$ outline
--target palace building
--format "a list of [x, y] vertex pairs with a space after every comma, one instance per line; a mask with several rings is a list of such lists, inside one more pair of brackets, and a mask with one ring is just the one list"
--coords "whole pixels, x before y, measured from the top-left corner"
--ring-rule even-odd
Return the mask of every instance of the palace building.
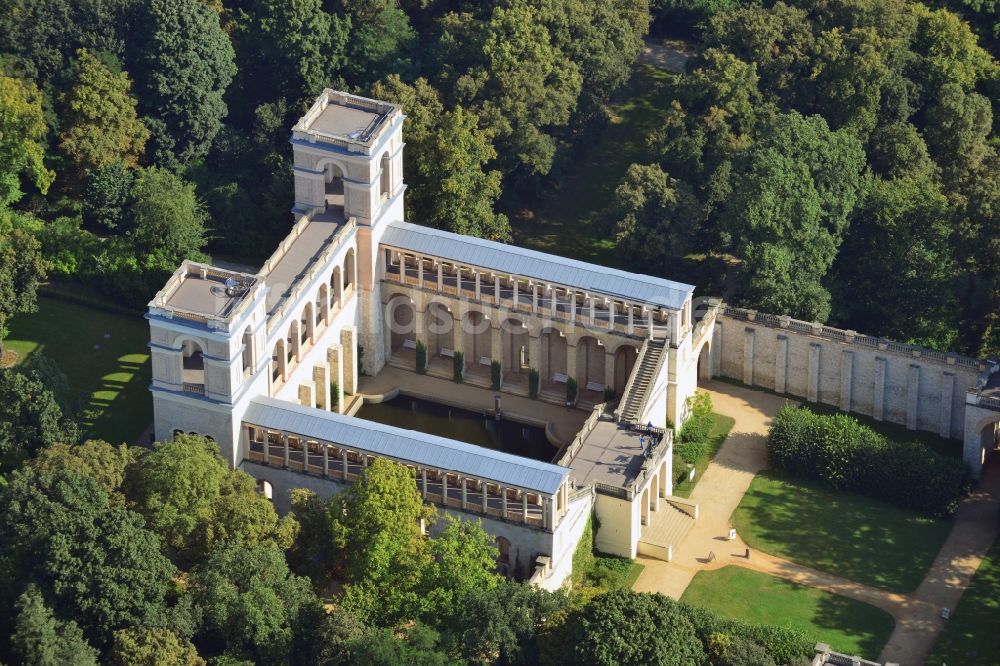
[[[886, 357], [898, 352], [907, 358], [903, 382], [923, 381], [924, 394], [902, 398], [908, 425], [962, 435], [967, 394], [989, 369], [978, 361], [915, 357], [908, 351], [872, 349], [872, 361], [881, 378], [864, 374], [868, 356], [853, 354], [854, 338], [827, 339], [833, 329], [803, 330], [710, 301], [695, 310], [691, 285], [635, 274], [408, 223], [404, 207], [402, 109], [394, 105], [327, 89], [292, 129], [295, 190], [294, 227], [257, 273], [244, 273], [184, 262], [149, 304], [155, 432], [159, 441], [185, 431], [213, 437], [229, 464], [254, 476], [284, 511], [291, 488], [307, 487], [324, 496], [343, 490], [377, 457], [409, 466], [422, 496], [448, 514], [477, 519], [498, 539], [501, 567], [509, 574], [552, 589], [561, 585], [571, 571], [572, 555], [592, 513], [598, 517], [597, 545], [605, 552], [633, 557], [639, 552], [667, 559], [698, 513], [697, 505], [673, 496], [672, 442], [699, 379], [721, 374], [759, 385], [764, 372], [791, 392], [801, 374], [804, 383], [797, 395], [843, 405], [856, 411], [874, 410], [862, 384], [892, 388]], [[387, 365], [414, 371], [421, 361], [428, 375], [460, 380], [471, 387], [536, 398], [566, 410], [567, 384], [578, 386], [573, 406], [585, 419], [579, 433], [546, 462], [357, 418], [359, 375], [377, 376]], [[1000, 436], [989, 400], [976, 398], [988, 417], [974, 437], [985, 453]], [[885, 418], [894, 419], [891, 394], [881, 402]], [[945, 370], [917, 370], [934, 361]], [[827, 397], [825, 381], [841, 392]], [[851, 376], [842, 373], [849, 352]]]

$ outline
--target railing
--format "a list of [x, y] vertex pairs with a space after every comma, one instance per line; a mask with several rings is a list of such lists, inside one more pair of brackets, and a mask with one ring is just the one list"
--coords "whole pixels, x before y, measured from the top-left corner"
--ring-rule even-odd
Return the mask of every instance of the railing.
[[986, 396], [979, 393], [975, 393], [976, 401], [976, 405], [982, 407], [995, 410], [1000, 410], [1000, 397]]
[[641, 361], [645, 354], [649, 345], [648, 337], [644, 342], [636, 357], [633, 368], [620, 399], [618, 408], [614, 412], [614, 418], [617, 423], [621, 422], [622, 415], [627, 405], [640, 370]]
[[[640, 420], [644, 410], [649, 401], [653, 389], [655, 385], [656, 379], [659, 375], [667, 353], [665, 348], [661, 348], [660, 353], [649, 380], [649, 385], [641, 397], [641, 401], [636, 412], [636, 418]], [[639, 366], [639, 358], [637, 357], [636, 365]]]
[[783, 328], [848, 344], [856, 344], [920, 358], [926, 358], [951, 365], [955, 365], [977, 369], [984, 369], [985, 365], [981, 360], [948, 352], [933, 350], [923, 347], [860, 334], [853, 331], [834, 328], [818, 323], [793, 319], [787, 316], [759, 313], [754, 310], [723, 305], [723, 314], [730, 318], [758, 323], [774, 328]]
[[634, 497], [634, 489], [618, 486], [614, 486], [600, 482], [596, 482], [593, 484], [596, 491], [601, 494], [619, 497], [628, 501], [631, 501]]
[[587, 436], [597, 425], [603, 412], [606, 407], [606, 403], [601, 403], [593, 407], [592, 411], [573, 440], [566, 448], [563, 453], [555, 464], [569, 467], [571, 462], [582, 445]]
[[[281, 321], [304, 287], [312, 283], [318, 275], [324, 269], [349, 231], [357, 227], [357, 219], [352, 217], [345, 222], [332, 237], [328, 238], [324, 244], [320, 256], [309, 264], [309, 268], [295, 280], [289, 289], [287, 294], [279, 301], [280, 305], [268, 318], [267, 331], [269, 335], [276, 323]], [[294, 227], [292, 233], [282, 243], [265, 265], [261, 272], [264, 277], [274, 267], [290, 246], [289, 238], [300, 234], [304, 224], [297, 232]], [[347, 301], [348, 289], [344, 288], [342, 296], [344, 301]], [[305, 216], [296, 224], [297, 228], [309, 216]]]

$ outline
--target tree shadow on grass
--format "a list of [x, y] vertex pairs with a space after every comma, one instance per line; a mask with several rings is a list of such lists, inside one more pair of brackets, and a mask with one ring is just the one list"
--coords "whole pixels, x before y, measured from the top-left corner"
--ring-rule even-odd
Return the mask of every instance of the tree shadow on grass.
[[875, 607], [828, 592], [820, 597], [812, 623], [821, 630], [836, 632], [854, 637], [857, 647], [848, 650], [849, 646], [838, 646], [835, 640], [825, 638], [822, 634], [816, 637], [819, 641], [828, 642], [835, 651], [857, 651], [858, 655], [868, 659], [876, 660], [895, 626], [891, 615]]
[[930, 567], [951, 526], [951, 522], [935, 520], [851, 493], [830, 491], [810, 483], [788, 480], [773, 472], [762, 472], [751, 486], [734, 515], [734, 522], [751, 546], [790, 560], [862, 583], [899, 592], [910, 592], [918, 586]]

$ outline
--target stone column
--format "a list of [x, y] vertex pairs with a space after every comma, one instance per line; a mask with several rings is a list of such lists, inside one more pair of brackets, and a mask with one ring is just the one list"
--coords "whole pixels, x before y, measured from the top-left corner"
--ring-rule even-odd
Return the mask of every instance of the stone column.
[[401, 283], [406, 284], [406, 256], [403, 252], [399, 254], [400, 266], [400, 271]]
[[567, 376], [576, 379], [577, 367], [577, 347], [575, 343], [571, 345], [568, 337], [567, 339], [567, 361], [566, 366], [567, 370], [566, 372]]
[[786, 393], [787, 389], [787, 370], [788, 348], [788, 338], [784, 335], [778, 335], [776, 339], [775, 365], [774, 376], [774, 391], [777, 393]]
[[887, 367], [886, 368], [887, 360], [883, 357], [875, 357], [875, 367], [873, 411], [872, 415], [875, 420], [883, 420], [884, 416], [884, 407], [885, 387]]
[[605, 299], [605, 303], [607, 307], [608, 317], [608, 330], [613, 331], [615, 326], [616, 310], [616, 301], [609, 299]]
[[348, 453], [346, 449], [342, 448], [341, 449], [342, 478], [346, 482], [348, 479]]
[[270, 431], [264, 431], [264, 460], [266, 465], [270, 465]]
[[532, 313], [537, 314], [538, 310], [538, 287], [537, 283], [532, 283], [532, 304], [531, 309]]
[[309, 449], [308, 442], [300, 438], [299, 441], [301, 448], [303, 456], [302, 461], [302, 473], [308, 473], [309, 461]]
[[939, 412], [939, 436], [946, 438], [951, 438], [951, 426], [953, 410], [953, 402], [955, 379], [954, 373], [946, 371], [942, 372], [941, 385], [940, 414]]
[[290, 456], [289, 441], [288, 435], [283, 433], [281, 436], [283, 448], [283, 469], [289, 469]]
[[481, 507], [483, 515], [488, 513], [488, 485], [486, 481], [480, 481], [481, 491]]
[[529, 365], [539, 371], [540, 379], [545, 377], [545, 372], [541, 366], [541, 332], [534, 333], [529, 329], [528, 337], [529, 349], [528, 347], [529, 359]]
[[427, 496], [427, 469], [422, 467], [421, 472], [421, 492], [422, 498], [426, 500]]
[[468, 360], [465, 357], [465, 349], [464, 345], [465, 337], [462, 328], [462, 323], [461, 314], [456, 306], [453, 310], [453, 336], [452, 346], [453, 350], [456, 354], [461, 352], [463, 356], [463, 364], [461, 369], [464, 376], [466, 364]]
[[810, 343], [809, 351], [808, 370], [808, 374], [807, 399], [812, 402], [819, 402], [820, 362], [821, 364], [821, 345], [818, 343]]
[[604, 366], [605, 370], [604, 375], [604, 381], [605, 389], [613, 388], [614, 384], [614, 371], [615, 373], [614, 361], [615, 357], [613, 352], [606, 346], [605, 349], [605, 361]]
[[330, 372], [329, 381], [337, 384], [336, 395], [330, 395], [330, 407], [332, 410], [335, 402], [336, 407], [335, 412], [344, 413], [345, 409], [344, 391], [343, 356], [343, 346], [336, 342], [327, 349], [327, 360]]
[[907, 428], [911, 430], [916, 430], [918, 426], [919, 416], [919, 398], [920, 376], [920, 366], [912, 363], [909, 367], [909, 379], [907, 389]]
[[513, 278], [513, 291], [512, 295], [513, 309], [517, 310], [519, 307], [519, 281], [516, 276], [512, 276]]
[[557, 307], [557, 289], [552, 287], [551, 285], [547, 285], [546, 289], [550, 296], [550, 315], [554, 318], [558, 315]]
[[851, 411], [854, 355], [852, 350], [844, 349], [841, 356], [841, 375], [840, 398], [839, 405], [841, 410], [847, 412]]
[[467, 478], [459, 476], [458, 480], [461, 485], [461, 507], [464, 511], [468, 506], [468, 497]]
[[329, 478], [329, 445], [325, 443], [322, 446], [323, 472], [323, 478]]
[[627, 311], [627, 333], [630, 335], [634, 334], [634, 306], [630, 303], [626, 303]]
[[358, 365], [356, 339], [356, 330], [354, 326], [344, 327], [341, 331], [341, 344], [343, 348], [343, 377], [344, 391], [352, 394], [357, 392], [358, 372]]
[[507, 488], [503, 486], [498, 486], [501, 494], [501, 498], [502, 516], [503, 519], [508, 519], [508, 507]]
[[[499, 327], [499, 323], [495, 322], [491, 322], [491, 357], [493, 361], [503, 362], [502, 354], [501, 331]], [[496, 326], [492, 325], [496, 323]]]
[[315, 404], [317, 408], [329, 411], [330, 407], [331, 390], [329, 378], [329, 371], [328, 364], [323, 363], [313, 366], [313, 372]]
[[743, 366], [743, 383], [749, 386], [753, 386], [754, 375], [753, 374], [754, 360], [755, 332], [754, 328], [746, 327], [744, 333]]
[[595, 307], [595, 297], [592, 295], [588, 296], [589, 308], [589, 325], [593, 326], [595, 323], [596, 310]]
[[500, 300], [500, 277], [497, 273], [494, 277], [494, 304], [499, 306]]
[[299, 385], [298, 390], [298, 397], [300, 405], [307, 407], [315, 407], [314, 385], [304, 383]]
[[521, 491], [522, 499], [522, 522], [527, 523], [528, 521], [528, 493], [524, 491]]
[[478, 270], [474, 270], [475, 284], [475, 298], [477, 301], [481, 300], [481, 274]]
[[418, 286], [421, 290], [424, 286], [424, 257], [418, 257], [417, 260]]

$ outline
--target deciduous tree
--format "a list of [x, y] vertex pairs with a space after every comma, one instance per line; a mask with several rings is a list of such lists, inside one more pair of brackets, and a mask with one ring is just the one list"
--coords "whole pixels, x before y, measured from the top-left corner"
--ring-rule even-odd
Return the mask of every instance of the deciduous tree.
[[114, 73], [92, 52], [82, 49], [78, 53], [78, 73], [74, 87], [63, 99], [62, 127], [59, 139], [60, 147], [73, 162], [80, 173], [119, 161], [128, 166], [135, 166], [143, 154], [149, 131], [136, 114], [136, 103], [130, 94], [131, 82], [126, 72]]
[[11, 641], [25, 666], [97, 666], [98, 652], [86, 642], [79, 627], [75, 622], [59, 620], [45, 603], [43, 596], [36, 586], [30, 585], [17, 601], [18, 615]]
[[129, 70], [135, 73], [140, 106], [151, 132], [152, 156], [156, 164], [177, 169], [205, 156], [220, 128], [227, 111], [222, 96], [236, 72], [232, 44], [220, 25], [219, 16], [202, 0], [150, 0], [136, 4], [135, 29], [129, 44]]
[[194, 645], [189, 641], [180, 637], [171, 630], [163, 628], [148, 629], [144, 628], [130, 628], [115, 632], [111, 651], [107, 661], [113, 666], [203, 666], [207, 663], [199, 655]]
[[40, 92], [33, 83], [5, 76], [0, 69], [0, 210], [21, 198], [20, 177], [25, 177], [44, 194], [54, 179], [54, 173], [45, 167], [44, 162], [46, 127], [43, 116]]

